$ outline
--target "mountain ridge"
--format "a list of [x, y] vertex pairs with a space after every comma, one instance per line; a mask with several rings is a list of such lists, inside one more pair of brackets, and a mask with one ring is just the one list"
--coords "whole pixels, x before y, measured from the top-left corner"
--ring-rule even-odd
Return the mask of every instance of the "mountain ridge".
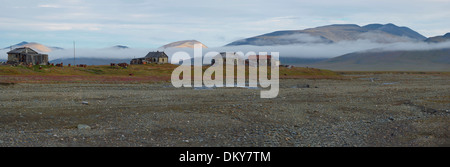
[[438, 43], [443, 42], [450, 41], [450, 33], [447, 33], [441, 36], [437, 36], [431, 37], [426, 39], [425, 42], [432, 43]]
[[48, 46], [35, 42], [31, 42], [23, 41], [14, 45], [12, 45], [8, 47], [2, 48], [6, 50], [9, 49], [13, 49], [21, 47], [28, 47], [33, 49], [39, 52], [48, 53], [57, 50], [62, 50], [64, 49], [60, 47], [56, 47]]
[[389, 43], [403, 41], [422, 41], [426, 39], [426, 37], [415, 31], [407, 27], [400, 27], [390, 23], [386, 24], [369, 24], [364, 26], [360, 26], [355, 24], [336, 24], [321, 26], [313, 28], [309, 28], [302, 30], [290, 30], [276, 31], [257, 36], [235, 41], [224, 46], [254, 45], [259, 46], [282, 45], [309, 43], [333, 43], [343, 41], [352, 41], [366, 39], [382, 43]]
[[207, 46], [200, 42], [196, 40], [181, 40], [183, 41], [178, 41], [167, 44], [160, 47], [158, 48], [160, 49], [177, 48], [194, 48], [194, 45], [197, 44], [201, 44], [202, 46], [202, 48], [208, 48]]
[[309, 66], [317, 68], [345, 71], [450, 71], [450, 47], [448, 48], [425, 50], [408, 50], [386, 51], [369, 51], [355, 52], [346, 54], [311, 64]]

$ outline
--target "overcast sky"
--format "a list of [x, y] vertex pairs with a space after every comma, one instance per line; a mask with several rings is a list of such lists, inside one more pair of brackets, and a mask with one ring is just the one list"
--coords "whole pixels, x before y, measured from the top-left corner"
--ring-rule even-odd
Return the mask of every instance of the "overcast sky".
[[450, 31], [450, 0], [375, 0], [371, 1], [359, 0], [328, 1], [320, 0], [269, 0], [264, 1], [250, 0], [172, 0], [151, 1], [145, 0], [0, 0], [0, 47], [4, 47], [24, 41], [41, 43], [50, 46], [56, 46], [71, 49], [73, 40], [77, 41], [77, 46], [87, 48], [102, 48], [120, 44], [135, 48], [156, 48], [168, 43], [183, 40], [195, 39], [210, 47], [219, 47], [239, 39], [250, 37], [279, 30], [297, 30], [332, 24], [357, 24], [361, 26], [373, 23], [393, 23], [399, 26], [406, 26], [418, 32], [427, 37], [442, 35]]

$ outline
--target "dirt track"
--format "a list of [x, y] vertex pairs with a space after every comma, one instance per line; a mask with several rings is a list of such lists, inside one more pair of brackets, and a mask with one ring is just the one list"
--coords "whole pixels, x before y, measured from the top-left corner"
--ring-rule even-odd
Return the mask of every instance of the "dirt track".
[[[175, 89], [170, 83], [152, 84], [0, 84], [0, 146], [450, 146], [450, 75], [418, 75], [382, 74], [364, 76], [358, 78], [339, 80], [286, 79], [281, 81], [279, 97], [272, 99], [259, 99], [260, 90], [241, 88], [194, 89], [190, 88]], [[90, 129], [78, 129], [79, 124], [89, 125]], [[87, 106], [83, 101], [89, 102]]]

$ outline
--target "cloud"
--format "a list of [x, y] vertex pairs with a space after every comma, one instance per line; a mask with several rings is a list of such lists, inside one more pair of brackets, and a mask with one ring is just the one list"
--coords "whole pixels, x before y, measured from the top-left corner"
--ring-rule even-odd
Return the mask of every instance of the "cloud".
[[[143, 57], [151, 50], [145, 49], [132, 49], [134, 48], [126, 49], [107, 48], [99, 49], [81, 48], [77, 48], [75, 51], [76, 51], [75, 56], [79, 58], [103, 58], [108, 59], [106, 58], [119, 59], [129, 59]], [[56, 50], [52, 52], [49, 53], [49, 59], [51, 60], [65, 58], [73, 58], [74, 56], [74, 52], [72, 49], [65, 49], [63, 50]]]
[[387, 46], [381, 47], [383, 48], [377, 48], [369, 51], [411, 51], [430, 50], [445, 49], [450, 48], [450, 41], [446, 41], [446, 42], [435, 43], [415, 42], [400, 42], [391, 44]]
[[4, 61], [8, 59], [7, 54], [7, 53], [9, 50], [4, 49], [0, 49], [0, 61]]
[[[262, 52], [279, 52], [280, 57], [312, 58], [331, 58], [354, 52], [371, 51], [384, 51], [407, 50], [426, 50], [435, 49], [450, 48], [450, 42], [440, 43], [410, 42], [384, 43], [377, 43], [367, 40], [360, 40], [356, 41], [344, 41], [335, 43], [319, 44], [301, 44], [289, 45], [267, 46], [252, 46], [248, 45], [224, 47], [217, 47], [202, 49], [202, 56], [209, 52], [242, 52], [245, 54], [249, 52], [253, 52], [257, 53]], [[78, 57], [103, 58], [130, 58], [128, 59], [143, 57], [150, 51], [156, 51], [159, 49], [77, 49], [76, 53]], [[73, 57], [73, 49], [56, 51], [50, 53], [51, 59], [54, 59], [63, 57], [68, 58]], [[175, 53], [180, 51], [186, 52], [193, 57], [194, 55], [194, 49], [188, 48], [171, 48], [163, 50], [170, 58]]]
[[[261, 46], [272, 45], [288, 45], [292, 44], [311, 43], [327, 43], [331, 42], [331, 41], [325, 38], [317, 36], [313, 36], [309, 34], [304, 33], [298, 33], [300, 34], [296, 34], [277, 36], [273, 37], [269, 36], [267, 36], [259, 38], [252, 38], [249, 42], [253, 45]], [[244, 40], [240, 40], [239, 42], [246, 42], [245, 38]]]
[[358, 35], [358, 38], [363, 39], [367, 39], [373, 41], [371, 42], [384, 43], [389, 43], [404, 42], [408, 42], [415, 41], [417, 40], [404, 36], [400, 36], [402, 37], [390, 35], [386, 33], [380, 32], [366, 32]]
[[204, 49], [203, 52], [215, 51], [220, 52], [236, 52], [240, 51], [244, 53], [253, 52], [279, 52], [280, 57], [312, 58], [330, 58], [340, 56], [345, 54], [354, 52], [377, 51], [385, 51], [408, 50], [430, 50], [437, 49], [450, 48], [450, 42], [438, 43], [412, 42], [379, 43], [368, 40], [359, 40], [355, 41], [343, 41], [335, 43], [323, 43], [284, 45], [272, 46], [253, 46], [247, 45], [239, 46], [221, 47]]
[[62, 8], [58, 5], [52, 4], [44, 4], [42, 5], [38, 5], [39, 8]]
[[[221, 1], [196, 0], [188, 1], [143, 1], [99, 0], [94, 1], [82, 0], [54, 0], [42, 1], [17, 0], [13, 1], [4, 1], [0, 7], [1, 14], [0, 19], [0, 32], [11, 34], [19, 34], [18, 37], [4, 37], [0, 38], [0, 44], [13, 43], [18, 38], [28, 41], [30, 31], [34, 33], [38, 42], [38, 38], [53, 40], [47, 37], [58, 31], [68, 31], [58, 37], [85, 36], [102, 38], [106, 40], [123, 41], [123, 43], [136, 43], [137, 47], [157, 46], [175, 41], [187, 39], [195, 39], [203, 42], [211, 46], [221, 46], [231, 42], [237, 38], [254, 36], [280, 30], [297, 30], [337, 23], [349, 23], [361, 25], [373, 23], [386, 23], [390, 22], [400, 25], [407, 26], [426, 36], [433, 36], [440, 35], [450, 32], [448, 19], [450, 5], [449, 1], [439, 0], [430, 1], [416, 0], [410, 1], [404, 0], [394, 1], [390, 0], [368, 1], [356, 1], [352, 0], [332, 1], [318, 0], [314, 1], [296, 0], [287, 0], [282, 2], [265, 0], [265, 1], [254, 0], [242, 1], [237, 0]], [[161, 39], [165, 40], [145, 40], [149, 43], [138, 43], [137, 40], [146, 39]], [[95, 45], [103, 45], [100, 40]], [[4, 22], [5, 18], [13, 21]], [[221, 35], [225, 38], [216, 38]], [[52, 43], [53, 46], [59, 43]]]
[[[245, 54], [252, 52], [258, 53], [261, 52], [279, 52], [280, 57], [311, 58], [331, 58], [354, 52], [369, 52], [417, 50], [428, 50], [450, 48], [450, 41], [441, 43], [409, 42], [383, 43], [377, 43], [367, 40], [360, 40], [356, 41], [343, 41], [335, 43], [319, 44], [300, 44], [290, 45], [268, 46], [252, 46], [248, 45], [224, 47], [217, 47], [202, 49], [202, 56], [209, 52], [241, 52]], [[126, 49], [107, 48], [99, 49], [77, 48], [76, 51], [76, 58], [91, 58], [130, 59], [144, 57], [149, 51], [157, 51], [157, 49], [134, 48]], [[73, 49], [66, 49], [64, 50], [56, 50], [49, 53], [49, 59], [51, 60], [63, 58], [73, 58]], [[170, 57], [175, 53], [180, 51], [187, 52], [192, 58], [194, 55], [194, 50], [189, 48], [171, 48], [163, 50]], [[0, 52], [0, 59], [6, 60], [9, 49], [2, 49]]]

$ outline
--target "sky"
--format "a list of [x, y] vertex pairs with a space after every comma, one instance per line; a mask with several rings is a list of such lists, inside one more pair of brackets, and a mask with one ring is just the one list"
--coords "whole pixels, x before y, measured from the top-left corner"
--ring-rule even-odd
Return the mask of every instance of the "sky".
[[361, 26], [373, 23], [393, 23], [399, 26], [406, 26], [418, 32], [427, 37], [442, 35], [450, 31], [450, 0], [343, 0], [339, 1], [323, 0], [285, 0], [281, 1], [269, 0], [158, 0], [16, 0], [0, 0], [0, 47], [6, 47], [23, 41], [36, 42], [49, 46], [72, 48], [73, 40], [77, 42], [77, 47], [86, 48], [104, 48], [116, 45], [124, 45], [134, 48], [156, 48], [169, 43], [182, 40], [197, 40], [209, 47], [220, 47], [237, 40], [280, 30], [298, 30], [332, 24], [357, 24]]

